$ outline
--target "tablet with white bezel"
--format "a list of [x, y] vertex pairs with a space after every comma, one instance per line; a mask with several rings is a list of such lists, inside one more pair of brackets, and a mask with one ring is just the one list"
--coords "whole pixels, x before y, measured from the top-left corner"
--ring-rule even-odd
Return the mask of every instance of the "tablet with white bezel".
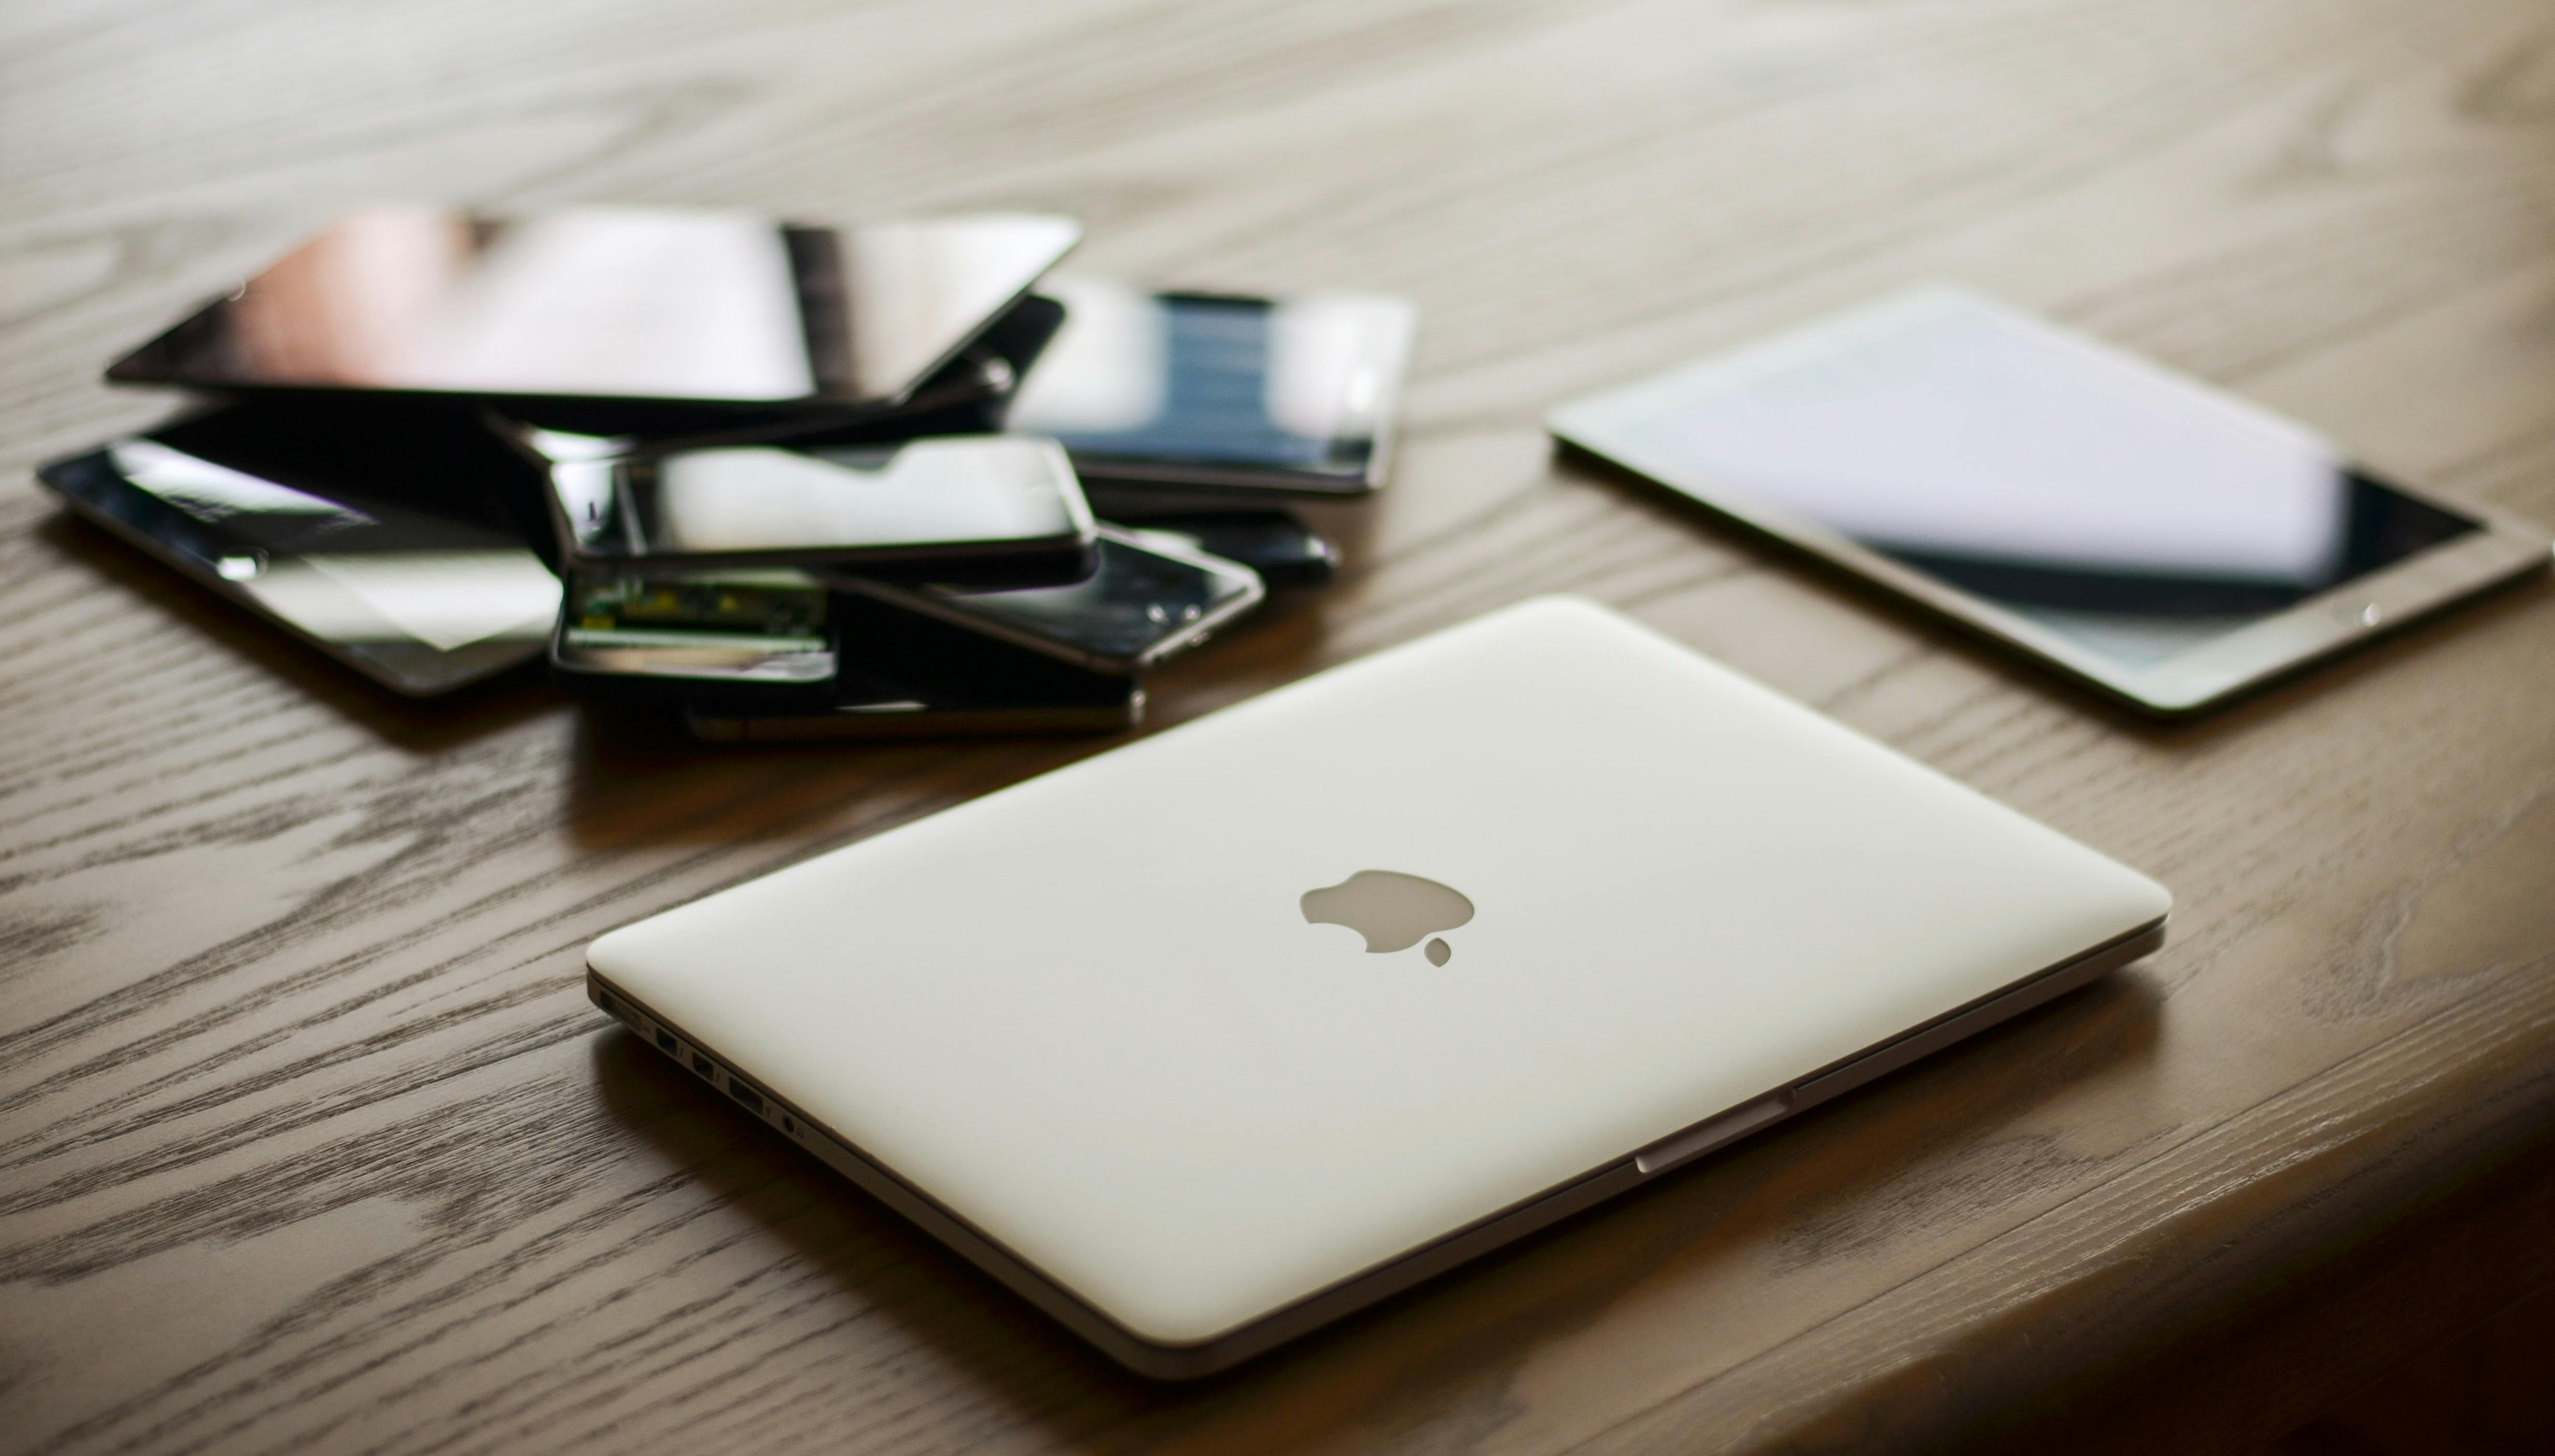
[[2211, 706], [2290, 669], [2548, 564], [2547, 534], [2482, 510], [2435, 501], [2363, 468], [2316, 432], [2239, 399], [1987, 298], [1930, 286], [1559, 408], [1548, 421], [1556, 436], [1991, 635], [2148, 711], [2177, 714]]

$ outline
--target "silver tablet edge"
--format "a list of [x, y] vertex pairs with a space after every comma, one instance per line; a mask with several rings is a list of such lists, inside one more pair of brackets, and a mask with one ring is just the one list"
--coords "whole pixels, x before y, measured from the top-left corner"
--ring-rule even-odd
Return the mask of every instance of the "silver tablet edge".
[[1991, 639], [2133, 708], [2169, 718], [2206, 710], [2555, 564], [2555, 545], [2546, 532], [2504, 513], [2448, 500], [2388, 477], [2383, 484], [2399, 493], [2475, 523], [2477, 528], [2241, 627], [2212, 642], [2144, 668], [2116, 664], [2046, 628], [1833, 532], [1750, 500], [1742, 493], [1684, 479], [1673, 463], [1649, 457], [1636, 443], [1611, 437], [1617, 422], [1602, 418], [1604, 400], [1561, 407], [1546, 418], [1547, 430], [1564, 444], [1672, 493], [1705, 511], [1816, 557]]

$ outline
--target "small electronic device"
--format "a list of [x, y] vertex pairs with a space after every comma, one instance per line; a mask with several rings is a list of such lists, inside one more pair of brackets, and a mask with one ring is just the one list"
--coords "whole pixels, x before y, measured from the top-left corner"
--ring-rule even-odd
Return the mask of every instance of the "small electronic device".
[[1113, 523], [1142, 541], [1204, 553], [1250, 567], [1270, 588], [1318, 585], [1334, 577], [1338, 564], [1337, 551], [1330, 542], [1283, 511], [1238, 511], [1234, 512], [1149, 516]]
[[750, 688], [766, 706], [807, 711], [833, 700], [838, 665], [828, 589], [805, 573], [780, 568], [652, 576], [618, 573], [571, 572], [551, 649], [552, 673], [563, 686], [591, 695], [660, 698], [682, 688]]
[[893, 407], [955, 357], [1080, 239], [1079, 225], [1061, 216], [996, 213], [887, 220], [847, 227], [799, 225], [742, 212], [586, 208], [501, 219], [427, 206], [387, 206], [351, 214], [108, 370], [111, 381], [227, 390], [358, 391], [456, 396], [523, 406], [605, 399], [666, 407], [849, 413]]
[[1236, 563], [1183, 548], [1162, 538], [1145, 539], [1118, 528], [1098, 529], [1097, 566], [1085, 580], [1063, 586], [986, 590], [948, 585], [907, 585], [845, 575], [830, 577], [839, 585], [916, 614], [960, 626], [1093, 671], [1131, 675], [1198, 644], [1263, 601], [1267, 591], [1256, 573]]
[[1673, 1169], [2087, 982], [2160, 944], [2171, 898], [2145, 877], [1592, 603], [1546, 598], [1403, 646], [606, 934], [587, 949], [589, 995], [649, 1043], [1131, 1367], [1163, 1378], [1208, 1374]]
[[2174, 715], [2210, 706], [2303, 664], [2548, 565], [2546, 533], [2482, 511], [2439, 503], [2361, 469], [2333, 444], [2278, 416], [1973, 293], [1930, 287], [1559, 409], [1549, 419], [1553, 433], [1758, 530], [1867, 577], [2149, 711]]
[[763, 444], [648, 445], [624, 439], [521, 427], [515, 434], [548, 466], [549, 502], [563, 558], [579, 569], [656, 573], [746, 566], [814, 566], [936, 580], [1022, 584], [1080, 580], [1092, 571], [1096, 528], [1068, 460], [1052, 441], [1010, 435], [948, 436], [804, 449]]
[[836, 597], [832, 625], [843, 666], [822, 700], [805, 704], [780, 700], [769, 694], [699, 684], [685, 693], [682, 704], [692, 733], [705, 741], [724, 743], [799, 742], [816, 740], [1112, 732], [1140, 722], [1145, 694], [1133, 677], [1092, 672], [971, 631], [847, 593]]
[[222, 408], [40, 468], [39, 478], [78, 514], [223, 596], [251, 609], [398, 692], [423, 696], [448, 691], [540, 657], [558, 614], [560, 584], [542, 558], [524, 546], [524, 514], [537, 482], [522, 460], [467, 416], [426, 411], [313, 410], [271, 403]]
[[1090, 479], [1235, 491], [1352, 496], [1382, 484], [1415, 324], [1415, 310], [1403, 300], [1364, 294], [1314, 293], [1275, 299], [1149, 291], [1095, 280], [1057, 279], [1041, 289], [1064, 304], [1067, 319], [1042, 361], [1029, 373], [1009, 411], [1011, 429], [1059, 438]]

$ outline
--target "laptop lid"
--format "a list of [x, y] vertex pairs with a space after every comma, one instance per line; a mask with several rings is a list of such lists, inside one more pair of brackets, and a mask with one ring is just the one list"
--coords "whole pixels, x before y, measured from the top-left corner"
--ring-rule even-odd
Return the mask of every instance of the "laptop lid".
[[1149, 1349], [1238, 1348], [1237, 1333], [1613, 1167], [1667, 1140], [2161, 923], [2170, 899], [2155, 883], [1602, 607], [1551, 597], [1499, 612], [612, 932], [589, 949], [594, 972], [852, 1149], [901, 1206], [1018, 1284], [1022, 1270]]

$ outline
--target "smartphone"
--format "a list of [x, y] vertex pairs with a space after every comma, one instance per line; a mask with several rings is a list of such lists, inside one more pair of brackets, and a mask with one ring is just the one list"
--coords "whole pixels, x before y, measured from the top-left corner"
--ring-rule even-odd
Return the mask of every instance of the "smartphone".
[[842, 587], [917, 614], [962, 627], [1092, 671], [1130, 676], [1201, 642], [1263, 601], [1266, 587], [1250, 568], [1159, 541], [1149, 541], [1121, 530], [1103, 526], [1098, 533], [1098, 564], [1087, 580], [1068, 585], [994, 591], [950, 585], [911, 585], [844, 576], [832, 578]]
[[245, 404], [215, 410], [41, 467], [37, 477], [80, 516], [399, 693], [421, 696], [446, 692], [541, 657], [558, 615], [560, 582], [526, 542], [524, 504], [532, 480], [522, 460], [464, 414]]
[[801, 449], [763, 444], [651, 445], [620, 438], [525, 427], [514, 434], [545, 465], [559, 551], [576, 570], [658, 573], [757, 566], [824, 566], [882, 576], [1017, 584], [1076, 581], [1091, 570], [1096, 528], [1069, 462], [1051, 441], [1002, 435], [950, 436]]
[[705, 742], [740, 743], [1118, 731], [1140, 722], [1146, 695], [1133, 677], [1093, 672], [966, 629], [857, 595], [839, 595], [833, 621], [843, 667], [822, 700], [806, 704], [704, 684], [685, 692], [682, 703], [690, 731]]
[[804, 709], [830, 701], [839, 671], [829, 591], [801, 571], [767, 569], [655, 576], [610, 572], [571, 572], [549, 655], [555, 681], [584, 695], [659, 698], [684, 690], [720, 687], [751, 691], [767, 701]]
[[1116, 520], [1111, 523], [1149, 545], [1163, 545], [1194, 552], [1200, 552], [1248, 566], [1271, 588], [1318, 585], [1335, 576], [1339, 557], [1333, 544], [1284, 511], [1240, 511], [1157, 516], [1150, 515]]
[[1090, 480], [1261, 494], [1358, 495], [1381, 485], [1415, 326], [1415, 310], [1404, 300], [1364, 294], [1316, 293], [1271, 298], [1153, 291], [1095, 280], [1057, 279], [1040, 286], [1066, 309], [1063, 327], [1008, 408], [1008, 428], [1058, 438]]
[[108, 369], [110, 381], [226, 390], [347, 391], [451, 396], [520, 405], [608, 400], [692, 412], [880, 410], [894, 407], [953, 359], [1080, 239], [1080, 227], [1067, 217], [1007, 213], [965, 214], [838, 226], [795, 224], [746, 212], [580, 208], [503, 219], [430, 206], [387, 206], [352, 213]]
[[2164, 715], [2195, 711], [2428, 612], [2548, 567], [2549, 536], [2536, 527], [2431, 499], [2361, 468], [2329, 440], [2269, 412], [1967, 290], [1928, 287], [1557, 410], [1549, 422], [1555, 435], [2022, 651], [2132, 705]]

